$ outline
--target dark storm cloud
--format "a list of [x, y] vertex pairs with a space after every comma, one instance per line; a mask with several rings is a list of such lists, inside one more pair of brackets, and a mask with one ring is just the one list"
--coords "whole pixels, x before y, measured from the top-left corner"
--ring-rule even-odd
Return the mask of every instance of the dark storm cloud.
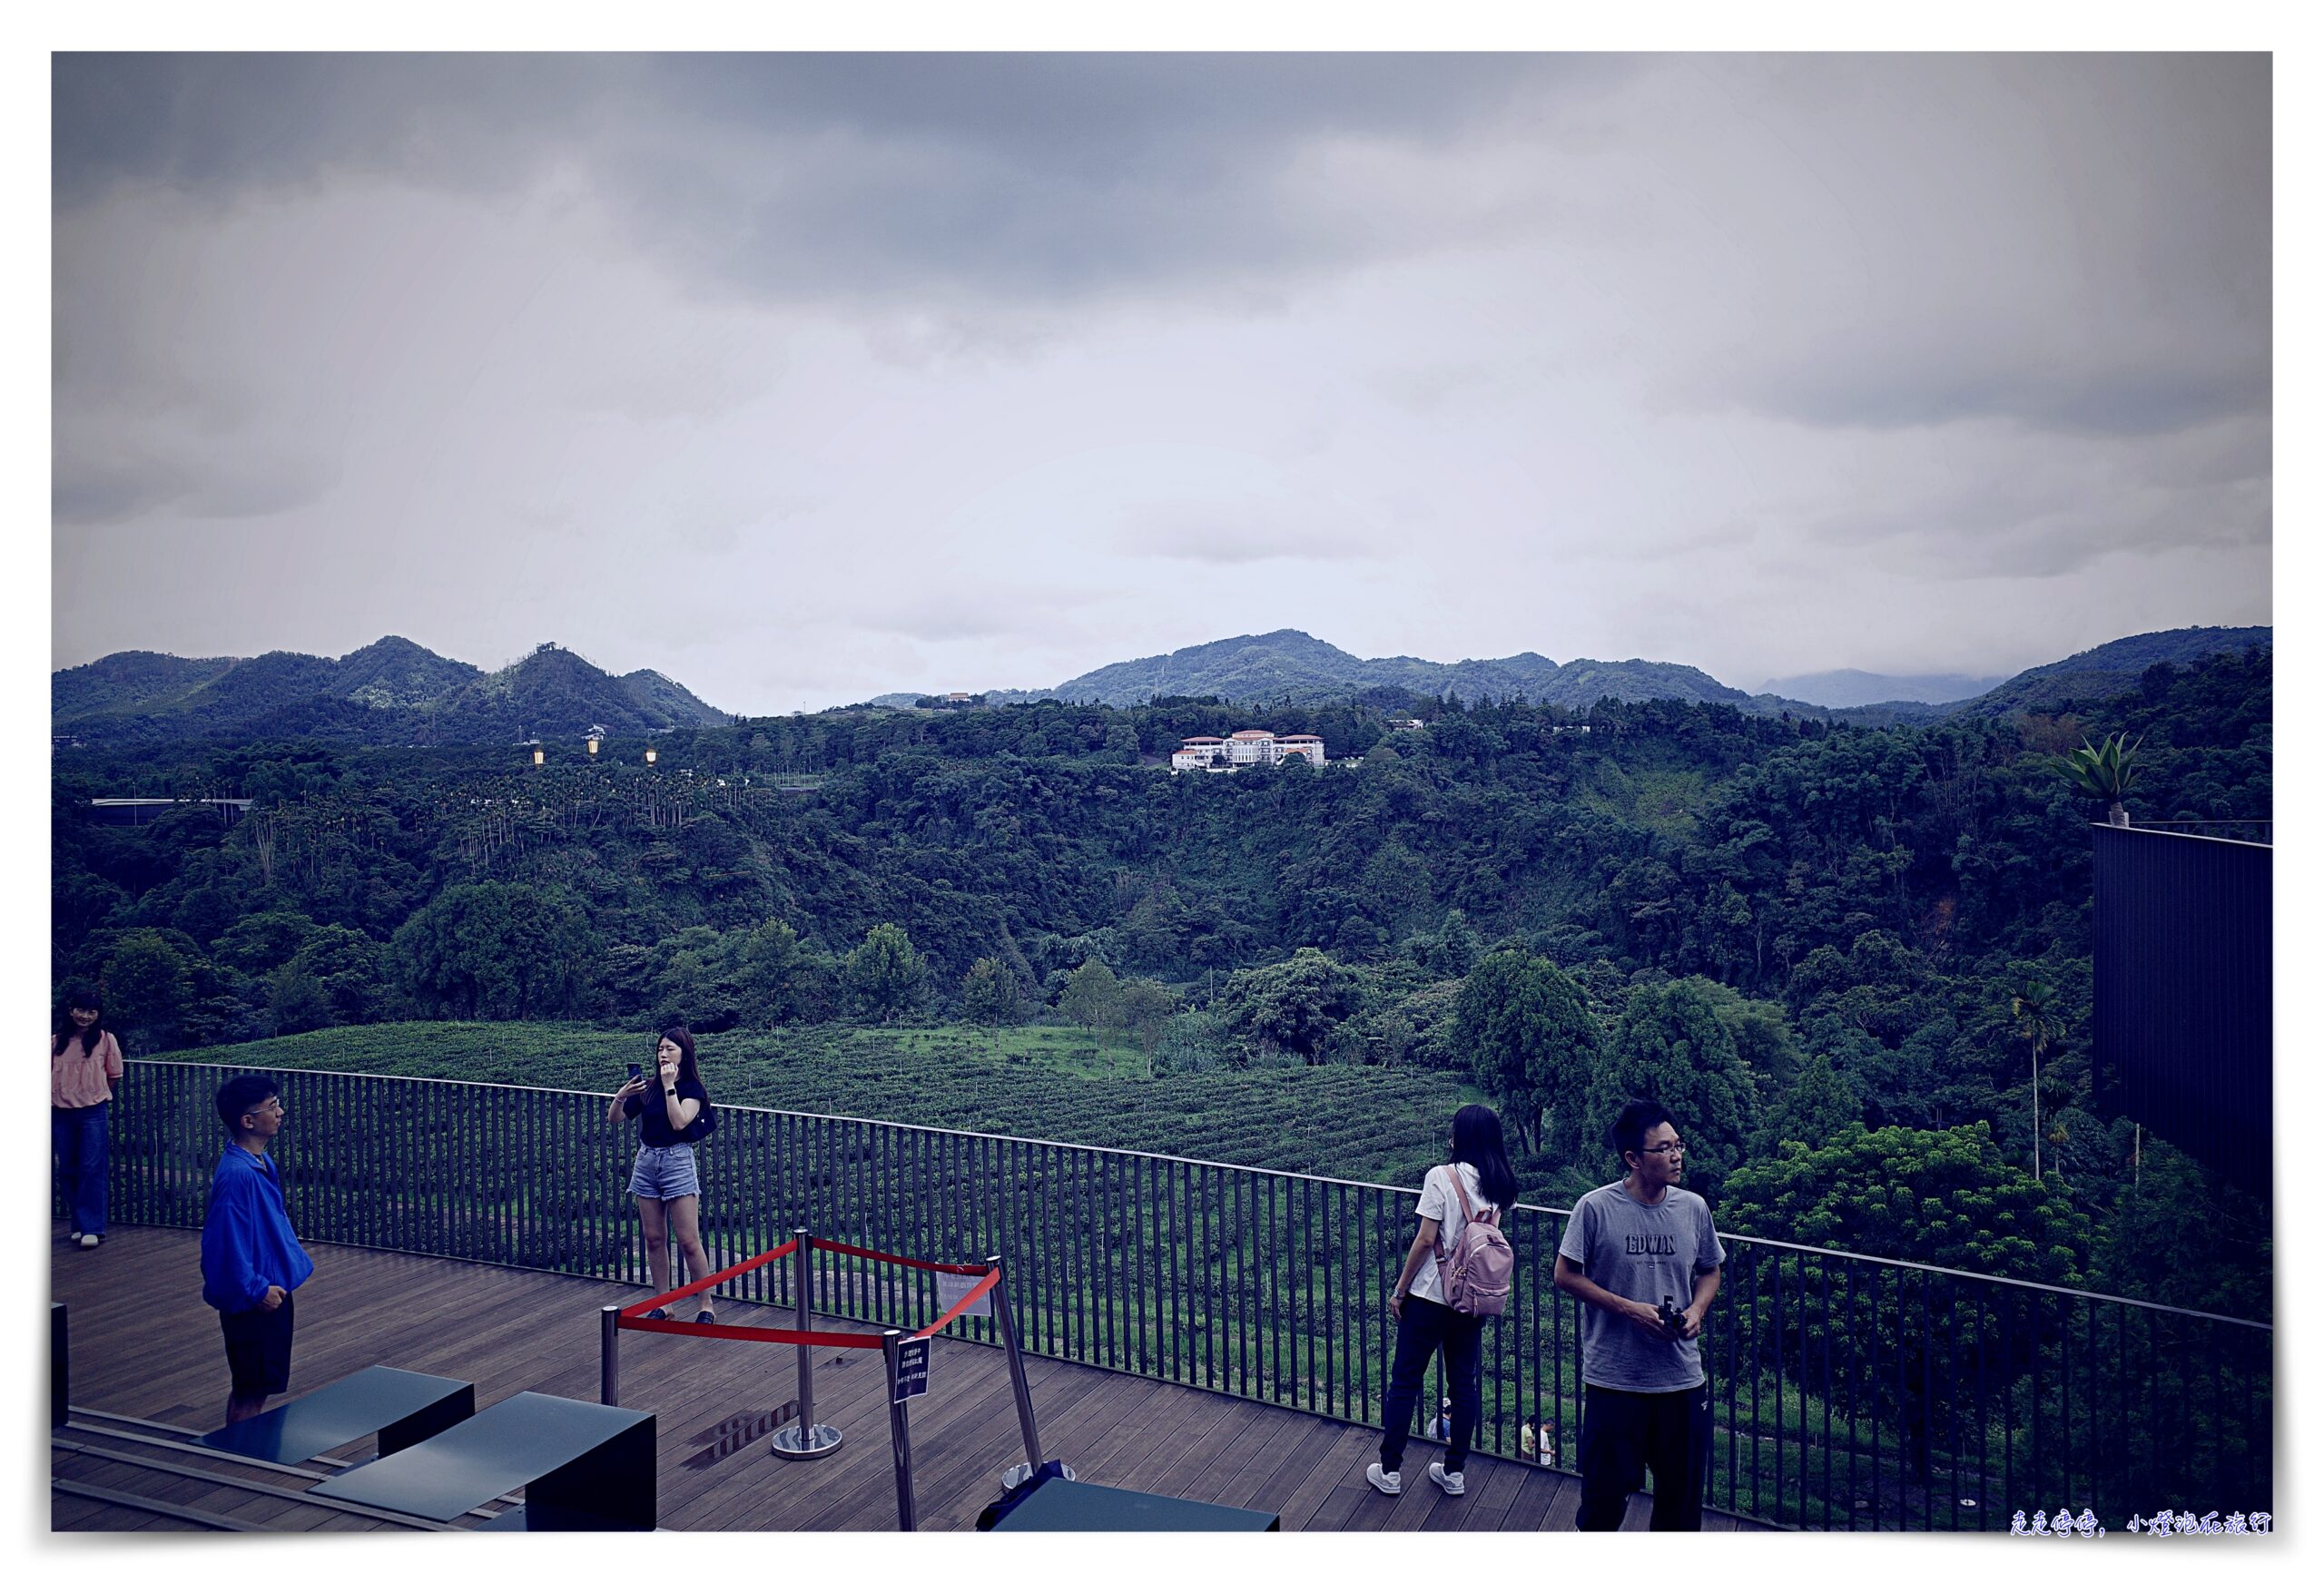
[[517, 186], [576, 157], [635, 241], [746, 295], [869, 298], [914, 291], [968, 300], [1092, 297], [1177, 282], [1206, 289], [1430, 244], [1382, 228], [1387, 210], [1359, 189], [1304, 199], [1296, 165], [1302, 152], [1337, 137], [1435, 149], [1541, 94], [1585, 97], [1637, 69], [1609, 57], [1309, 55], [172, 56], [64, 56], [54, 67], [55, 189], [60, 207], [90, 202], [124, 183], [153, 182], [217, 200], [368, 174], [467, 191]]

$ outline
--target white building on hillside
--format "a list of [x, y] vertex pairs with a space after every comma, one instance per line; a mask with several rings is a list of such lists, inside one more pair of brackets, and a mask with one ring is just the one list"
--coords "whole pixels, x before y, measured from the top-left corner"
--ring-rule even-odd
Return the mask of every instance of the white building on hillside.
[[1317, 736], [1300, 733], [1278, 737], [1269, 731], [1248, 730], [1233, 733], [1230, 737], [1196, 736], [1186, 738], [1171, 756], [1172, 771], [1199, 770], [1228, 772], [1255, 765], [1278, 765], [1292, 756], [1303, 757], [1313, 766], [1322, 768], [1326, 762], [1324, 742]]

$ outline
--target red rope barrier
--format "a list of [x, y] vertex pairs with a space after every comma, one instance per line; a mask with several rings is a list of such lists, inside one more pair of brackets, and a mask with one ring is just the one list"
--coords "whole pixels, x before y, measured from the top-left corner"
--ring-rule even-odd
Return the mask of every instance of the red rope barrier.
[[621, 1318], [626, 1329], [626, 1321], [642, 1316], [652, 1310], [701, 1293], [736, 1275], [757, 1268], [796, 1251], [799, 1242], [794, 1238], [781, 1245], [670, 1292], [641, 1300], [621, 1310]]
[[931, 1272], [966, 1275], [982, 1275], [990, 1267], [984, 1264], [960, 1264], [933, 1263], [880, 1252], [838, 1242], [818, 1239], [813, 1245], [819, 1250], [847, 1254]]
[[[673, 1291], [639, 1301], [620, 1310], [615, 1328], [743, 1341], [876, 1350], [882, 1346], [881, 1339], [851, 1332], [781, 1330], [644, 1317], [647, 1313], [699, 1293], [724, 1281], [798, 1251], [795, 1239]], [[835, 1242], [817, 1242], [817, 1249], [943, 1273], [978, 1275], [982, 1278], [931, 1324], [912, 1333], [911, 1340], [931, 1337], [997, 1287], [1001, 1271], [988, 1266], [937, 1263], [885, 1254]]]
[[633, 1319], [624, 1316], [617, 1328], [626, 1331], [653, 1331], [680, 1335], [788, 1344], [877, 1350], [883, 1344], [880, 1337], [834, 1331], [796, 1331], [668, 1320]]

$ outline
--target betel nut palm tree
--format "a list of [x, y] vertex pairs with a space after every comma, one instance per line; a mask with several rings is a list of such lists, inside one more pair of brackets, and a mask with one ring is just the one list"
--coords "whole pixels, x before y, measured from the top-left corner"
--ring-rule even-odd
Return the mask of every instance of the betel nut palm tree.
[[2083, 793], [2108, 803], [2108, 824], [2117, 828], [2127, 828], [2131, 821], [2122, 801], [2138, 770], [2134, 761], [2142, 737], [2125, 745], [2122, 733], [2108, 736], [2094, 749], [2085, 738], [2081, 747], [2052, 759], [2052, 767]]
[[2041, 1120], [2039, 1099], [2039, 1069], [2041, 1057], [2054, 1047], [2063, 1028], [2053, 1010], [2054, 988], [2030, 977], [2024, 979], [2011, 996], [2008, 1007], [2019, 1037], [2029, 1047], [2032, 1078], [2034, 1175], [2038, 1182], [2042, 1173], [2040, 1155]]

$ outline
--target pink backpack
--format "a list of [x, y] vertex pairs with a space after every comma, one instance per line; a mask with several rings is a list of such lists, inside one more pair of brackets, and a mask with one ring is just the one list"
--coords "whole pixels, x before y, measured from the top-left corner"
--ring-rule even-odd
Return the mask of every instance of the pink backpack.
[[1514, 1267], [1514, 1252], [1498, 1226], [1499, 1208], [1482, 1220], [1473, 1215], [1457, 1165], [1447, 1167], [1464, 1217], [1450, 1254], [1438, 1255], [1443, 1301], [1458, 1313], [1475, 1317], [1500, 1315], [1507, 1307]]

